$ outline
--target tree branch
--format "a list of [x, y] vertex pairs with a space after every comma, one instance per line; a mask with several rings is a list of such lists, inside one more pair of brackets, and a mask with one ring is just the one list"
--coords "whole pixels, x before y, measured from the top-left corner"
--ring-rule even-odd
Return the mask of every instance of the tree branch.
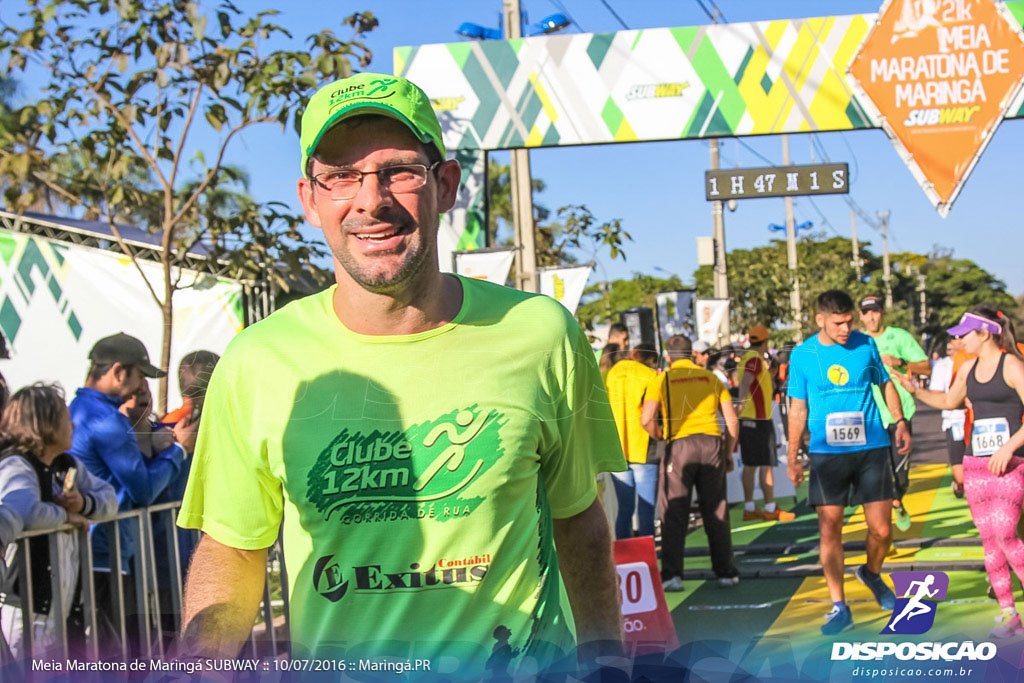
[[[200, 100], [200, 96], [203, 88], [202, 84], [198, 84], [195, 95], [190, 106], [177, 149], [174, 155], [170, 181], [172, 188], [175, 184], [181, 157], [188, 133]], [[159, 120], [157, 124], [159, 128]]]
[[240, 124], [232, 129], [226, 137], [220, 148], [216, 162], [208, 171], [205, 178], [196, 188], [192, 194], [180, 208], [177, 213], [171, 220], [172, 224], [177, 223], [198, 199], [205, 190], [219, 170], [228, 145], [233, 136], [245, 128], [256, 123], [267, 122], [276, 122], [276, 119], [269, 117], [259, 117]]
[[114, 116], [124, 128], [144, 157], [149, 165], [151, 166], [165, 188], [170, 187], [156, 160], [149, 152], [145, 145], [139, 137], [130, 123], [124, 118], [119, 110], [104, 96], [99, 93], [95, 86], [87, 88], [94, 96], [100, 104], [110, 110]]
[[109, 210], [109, 203], [107, 212], [105, 212], [109, 229], [110, 229], [122, 251], [129, 257], [156, 303], [162, 307], [164, 303], [159, 297], [143, 271], [139, 262], [136, 256], [125, 242]]

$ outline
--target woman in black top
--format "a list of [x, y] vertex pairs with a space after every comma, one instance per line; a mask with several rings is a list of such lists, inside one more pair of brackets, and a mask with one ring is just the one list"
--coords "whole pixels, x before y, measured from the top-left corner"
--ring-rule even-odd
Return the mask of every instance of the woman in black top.
[[1002, 612], [996, 619], [999, 624], [989, 635], [1000, 638], [1010, 637], [1024, 632], [1020, 615], [1015, 610], [1010, 568], [1024, 581], [1024, 543], [1016, 533], [1024, 495], [1024, 362], [1017, 347], [1012, 325], [1002, 312], [983, 305], [964, 315], [958, 325], [948, 330], [951, 335], [962, 338], [966, 352], [979, 356], [965, 364], [947, 393], [920, 389], [902, 377], [897, 377], [908, 391], [927, 404], [940, 409], [951, 410], [969, 406], [974, 414], [964, 462], [964, 489], [974, 522], [979, 531], [985, 551], [985, 566]]

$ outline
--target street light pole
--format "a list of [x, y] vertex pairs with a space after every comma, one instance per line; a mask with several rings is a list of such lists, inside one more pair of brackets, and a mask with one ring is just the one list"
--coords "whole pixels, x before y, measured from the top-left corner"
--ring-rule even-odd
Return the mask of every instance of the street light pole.
[[892, 304], [891, 271], [888, 243], [888, 222], [890, 215], [889, 210], [879, 211], [877, 215], [880, 221], [880, 226], [883, 242], [883, 278], [885, 289], [885, 302], [886, 310], [891, 310]]
[[862, 268], [863, 262], [860, 257], [859, 252], [859, 244], [856, 225], [856, 212], [851, 208], [851, 226], [852, 240], [853, 258], [852, 265], [854, 266], [858, 282], [862, 282]]
[[[802, 320], [800, 286], [798, 275], [798, 260], [795, 231], [795, 223], [792, 196], [785, 196], [787, 248], [788, 266], [792, 280], [792, 287], [790, 301], [796, 342], [802, 340]], [[783, 152], [783, 166], [789, 166], [790, 160], [788, 135], [783, 134], [782, 138]]]
[[[715, 251], [715, 261], [713, 273], [714, 298], [729, 299], [727, 272], [726, 252], [724, 228], [723, 202], [715, 199], [712, 203], [713, 228]], [[710, 141], [711, 169], [716, 170], [720, 169], [719, 141], [716, 137]], [[725, 340], [730, 340], [730, 332], [729, 315], [725, 315], [720, 328], [720, 334]]]
[[[515, 149], [511, 151], [510, 170], [510, 180], [516, 250], [515, 255], [518, 289], [529, 292], [536, 292], [538, 288], [536, 264], [536, 252], [532, 197], [532, 184], [528, 149]], [[503, 14], [506, 38], [522, 38], [522, 26], [521, 9], [519, 0], [503, 0]]]

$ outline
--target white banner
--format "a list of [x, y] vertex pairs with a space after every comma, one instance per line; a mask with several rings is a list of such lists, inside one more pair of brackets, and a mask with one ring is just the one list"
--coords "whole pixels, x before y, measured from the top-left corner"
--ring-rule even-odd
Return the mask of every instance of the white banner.
[[[64, 387], [69, 402], [84, 382], [89, 365], [88, 352], [97, 340], [122, 331], [138, 338], [146, 345], [152, 364], [159, 366], [163, 333], [162, 315], [134, 265], [124, 255], [23, 234], [0, 231], [0, 325], [11, 349], [11, 358], [0, 365], [12, 391], [36, 381], [57, 382]], [[176, 368], [184, 355], [195, 350], [209, 350], [219, 354], [242, 327], [242, 288], [237, 282], [184, 271], [182, 285], [196, 284], [175, 294], [168, 402], [170, 409], [181, 405]], [[162, 269], [159, 263], [141, 261], [141, 268], [158, 293], [162, 291]], [[156, 380], [151, 383], [155, 398]]]
[[697, 331], [697, 339], [706, 342], [714, 347], [719, 345], [721, 333], [720, 333], [723, 321], [728, 314], [729, 299], [705, 299], [697, 298], [695, 308]]
[[656, 294], [656, 303], [657, 319], [662, 345], [671, 336], [681, 334], [693, 339], [693, 298], [694, 292], [690, 290], [680, 290], [676, 291], [662, 292]]
[[483, 280], [500, 285], [505, 285], [514, 259], [515, 249], [499, 250], [478, 250], [454, 253], [456, 273], [470, 278]]
[[539, 268], [540, 292], [557, 300], [574, 315], [593, 268], [589, 266], [581, 266], [579, 267], [557, 268]]

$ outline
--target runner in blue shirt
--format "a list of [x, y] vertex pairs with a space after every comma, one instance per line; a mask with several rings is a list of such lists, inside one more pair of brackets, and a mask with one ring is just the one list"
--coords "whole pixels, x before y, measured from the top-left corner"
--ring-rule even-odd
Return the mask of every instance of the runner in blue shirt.
[[872, 386], [880, 386], [896, 425], [896, 438], [900, 454], [910, 453], [911, 438], [897, 393], [871, 337], [851, 329], [855, 302], [844, 291], [830, 290], [818, 296], [815, 320], [821, 330], [791, 353], [788, 388], [791, 403], [789, 411], [788, 475], [796, 486], [804, 480], [803, 468], [796, 460], [805, 429], [810, 431], [810, 460], [809, 503], [816, 508], [819, 521], [821, 563], [833, 605], [821, 630], [824, 635], [835, 635], [852, 627], [852, 614], [845, 602], [842, 533], [845, 506], [863, 505], [867, 528], [867, 562], [856, 570], [856, 577], [871, 590], [882, 609], [894, 610], [896, 596], [879, 575], [892, 539], [891, 512], [895, 489], [888, 451], [890, 440], [873, 397]]

